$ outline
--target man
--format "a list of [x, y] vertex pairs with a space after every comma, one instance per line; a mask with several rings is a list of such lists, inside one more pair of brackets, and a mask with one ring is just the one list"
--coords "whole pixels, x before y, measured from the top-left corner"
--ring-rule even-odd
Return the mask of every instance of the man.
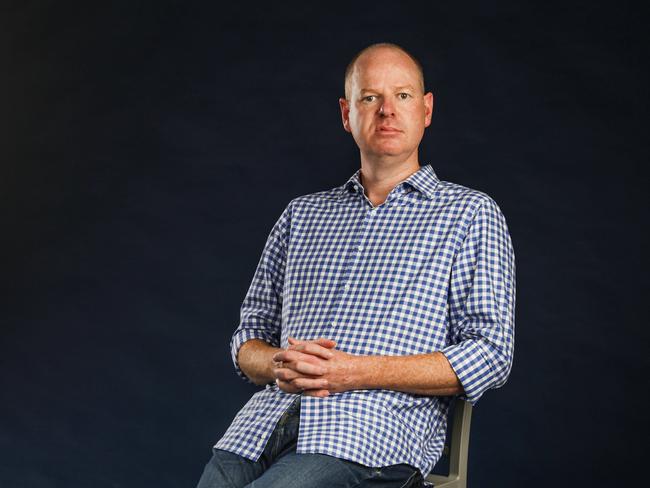
[[514, 342], [515, 272], [514, 253], [505, 220], [497, 204], [485, 193], [438, 179], [431, 165], [419, 166], [418, 148], [433, 111], [433, 94], [424, 92], [422, 69], [416, 59], [397, 45], [383, 43], [366, 47], [349, 64], [345, 80], [345, 97], [339, 100], [343, 125], [359, 146], [361, 167], [342, 187], [297, 197], [289, 203], [272, 229], [241, 309], [241, 322], [230, 340], [234, 368], [244, 380], [266, 387], [252, 396], [214, 447], [198, 487], [222, 486], [250, 487], [419, 486], [441, 456], [451, 400], [457, 394], [474, 405], [487, 389], [501, 387], [510, 375]]

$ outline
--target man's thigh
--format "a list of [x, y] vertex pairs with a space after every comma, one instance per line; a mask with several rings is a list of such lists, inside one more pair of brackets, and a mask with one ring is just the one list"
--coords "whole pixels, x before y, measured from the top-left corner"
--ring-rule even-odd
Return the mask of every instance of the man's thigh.
[[213, 453], [212, 457], [206, 465], [196, 488], [241, 488], [257, 478], [263, 473], [264, 467], [260, 462], [256, 463], [234, 453], [219, 449], [213, 449]]
[[368, 467], [357, 463], [322, 454], [298, 454], [294, 451], [287, 454], [277, 460], [257, 479], [248, 484], [245, 488], [349, 488], [356, 487], [363, 488], [367, 487], [380, 488], [413, 488], [422, 486], [422, 477], [419, 471], [415, 468], [405, 464], [400, 464], [379, 468]]

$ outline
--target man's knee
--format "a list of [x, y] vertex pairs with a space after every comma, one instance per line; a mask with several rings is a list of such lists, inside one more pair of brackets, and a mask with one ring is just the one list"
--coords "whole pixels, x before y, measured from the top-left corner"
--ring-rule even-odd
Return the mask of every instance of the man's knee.
[[213, 449], [213, 455], [206, 465], [196, 488], [241, 488], [245, 486], [261, 474], [261, 470], [257, 468], [256, 463], [234, 453], [219, 449]]

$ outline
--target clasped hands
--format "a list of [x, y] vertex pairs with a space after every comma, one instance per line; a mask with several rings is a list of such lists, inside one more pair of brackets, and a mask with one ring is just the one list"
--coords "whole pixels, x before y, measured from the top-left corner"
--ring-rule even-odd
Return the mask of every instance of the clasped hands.
[[325, 397], [332, 393], [336, 393], [354, 389], [353, 378], [357, 356], [335, 349], [336, 342], [325, 338], [303, 341], [289, 337], [288, 341], [290, 345], [285, 349], [273, 355], [274, 366], [273, 373], [279, 388], [288, 393], [301, 393], [308, 396]]

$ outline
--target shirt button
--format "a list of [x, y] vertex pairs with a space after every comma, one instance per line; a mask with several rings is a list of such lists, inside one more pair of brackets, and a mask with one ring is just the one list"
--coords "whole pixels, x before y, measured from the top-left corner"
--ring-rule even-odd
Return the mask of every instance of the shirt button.
[[363, 250], [363, 246], [358, 246], [358, 250], [361, 251]]
[[349, 283], [346, 283], [344, 286], [344, 288], [346, 291], [349, 290], [350, 286]]

